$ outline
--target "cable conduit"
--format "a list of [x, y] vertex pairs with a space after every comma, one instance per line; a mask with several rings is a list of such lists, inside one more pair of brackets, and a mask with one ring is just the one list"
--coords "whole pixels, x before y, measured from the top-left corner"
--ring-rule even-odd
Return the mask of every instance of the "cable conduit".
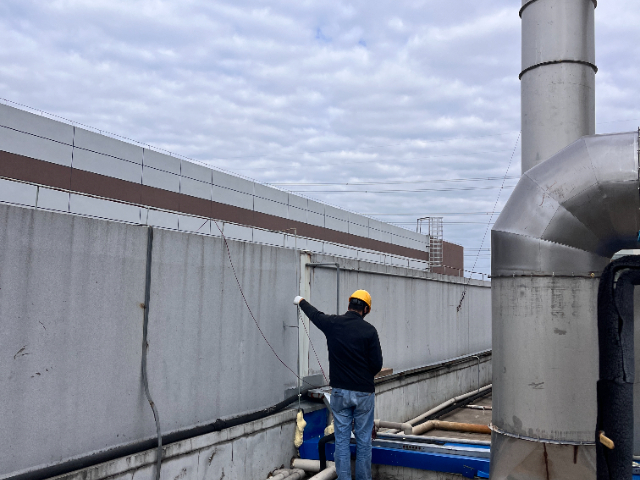
[[151, 272], [153, 241], [153, 228], [148, 226], [147, 245], [144, 306], [143, 327], [142, 350], [141, 368], [142, 379], [145, 395], [152, 410], [156, 427], [157, 441], [156, 466], [155, 479], [160, 480], [160, 476], [163, 452], [162, 447], [162, 440], [160, 423], [158, 410], [150, 394], [147, 367], [148, 339], [147, 341], [148, 331], [149, 308], [150, 298]]

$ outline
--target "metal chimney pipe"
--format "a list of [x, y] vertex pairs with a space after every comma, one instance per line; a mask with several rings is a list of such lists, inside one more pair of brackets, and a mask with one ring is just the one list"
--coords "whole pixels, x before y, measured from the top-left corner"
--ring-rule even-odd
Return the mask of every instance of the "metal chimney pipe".
[[581, 137], [595, 133], [595, 78], [594, 11], [596, 0], [523, 0], [520, 15], [522, 19], [522, 56], [521, 89], [522, 169], [523, 173]]
[[492, 229], [492, 305], [493, 393], [491, 467], [491, 480], [587, 480], [596, 478], [596, 460], [594, 442], [597, 409], [596, 384], [598, 376], [597, 294], [600, 274], [613, 254], [621, 249], [638, 248], [640, 217], [638, 132], [620, 134], [586, 136], [524, 173]]

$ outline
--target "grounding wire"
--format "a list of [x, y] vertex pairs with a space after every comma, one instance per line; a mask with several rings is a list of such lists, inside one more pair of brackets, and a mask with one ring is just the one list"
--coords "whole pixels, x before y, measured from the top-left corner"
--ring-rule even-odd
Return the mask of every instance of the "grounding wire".
[[217, 221], [213, 219], [211, 219], [214, 223], [219, 231], [225, 246], [230, 265], [244, 303], [248, 309], [249, 313], [262, 337], [280, 363], [302, 382], [315, 388], [315, 386], [301, 378], [298, 374], [283, 361], [268, 340], [265, 335], [253, 313], [249, 305], [236, 272], [235, 267], [233, 263], [229, 245], [225, 236]]
[[150, 394], [147, 367], [147, 360], [148, 342], [147, 340], [148, 328], [150, 293], [152, 252], [153, 244], [153, 227], [147, 227], [148, 231], [147, 246], [147, 253], [145, 279], [145, 292], [143, 322], [142, 355], [141, 368], [142, 380], [146, 397], [152, 410], [155, 422], [157, 438], [156, 469], [155, 476], [156, 480], [160, 480], [160, 476], [163, 453], [161, 431], [158, 410]]
[[[498, 193], [489, 221], [486, 228], [475, 260], [472, 269], [474, 271], [477, 264], [480, 250], [484, 247], [484, 243], [488, 232], [491, 227], [493, 218], [506, 180], [516, 151], [519, 140], [521, 136], [521, 131], [516, 140], [502, 183], [502, 185]], [[465, 297], [468, 285], [471, 280], [471, 276], [470, 275], [468, 282], [465, 283], [459, 304], [458, 305], [456, 311], [459, 312], [462, 307], [462, 304]]]

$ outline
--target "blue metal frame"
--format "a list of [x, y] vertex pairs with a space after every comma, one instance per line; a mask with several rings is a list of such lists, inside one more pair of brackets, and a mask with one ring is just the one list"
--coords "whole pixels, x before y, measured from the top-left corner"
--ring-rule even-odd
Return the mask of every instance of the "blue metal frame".
[[[489, 478], [489, 459], [470, 456], [451, 455], [416, 451], [386, 448], [374, 446], [372, 450], [372, 464], [400, 466], [440, 472], [461, 474], [467, 478]], [[318, 442], [324, 435], [324, 430], [327, 420], [327, 409], [323, 409], [305, 414], [304, 418], [308, 422], [303, 435], [303, 443], [299, 450], [300, 458], [319, 460]], [[333, 442], [325, 444], [327, 460], [333, 460], [335, 446]], [[633, 474], [633, 480], [640, 480], [640, 474]], [[351, 451], [355, 456], [355, 445], [351, 444]], [[488, 447], [474, 444], [474, 448], [490, 448]], [[460, 444], [451, 443], [446, 445], [464, 446]]]
[[[460, 474], [468, 478], [488, 478], [489, 468], [489, 459], [475, 457], [396, 449], [374, 446], [372, 450], [372, 464], [400, 466], [425, 470]], [[300, 458], [319, 460], [318, 443], [324, 434], [324, 426], [326, 425], [327, 413], [325, 409], [312, 412], [304, 417], [307, 422], [303, 437], [304, 441], [299, 450]], [[334, 442], [325, 444], [327, 460], [333, 460], [335, 447]], [[352, 444], [351, 451], [354, 456], [356, 446]]]

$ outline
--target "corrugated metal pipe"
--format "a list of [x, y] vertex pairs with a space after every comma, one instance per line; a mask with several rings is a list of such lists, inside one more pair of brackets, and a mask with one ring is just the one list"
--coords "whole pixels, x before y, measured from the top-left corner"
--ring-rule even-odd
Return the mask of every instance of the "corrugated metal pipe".
[[596, 418], [596, 383], [598, 375], [596, 304], [599, 276], [613, 254], [620, 250], [639, 247], [640, 211], [638, 168], [638, 132], [618, 134], [586, 136], [524, 173], [492, 230], [493, 394], [491, 479], [595, 479], [594, 429]]

